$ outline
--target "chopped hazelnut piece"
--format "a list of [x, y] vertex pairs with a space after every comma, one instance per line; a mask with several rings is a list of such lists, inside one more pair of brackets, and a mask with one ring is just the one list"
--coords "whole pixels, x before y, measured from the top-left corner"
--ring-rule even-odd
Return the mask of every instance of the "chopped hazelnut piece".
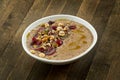
[[65, 26], [63, 30], [68, 30], [68, 26]]
[[65, 32], [63, 31], [59, 31], [59, 36], [65, 36]]
[[50, 40], [53, 40], [55, 38], [52, 34], [50, 37]]
[[41, 32], [38, 32], [39, 35], [41, 35]]
[[63, 26], [65, 24], [61, 23], [58, 23], [58, 26]]
[[41, 58], [45, 57], [45, 54], [40, 52], [39, 51], [39, 55], [38, 53], [39, 57], [43, 57]]
[[49, 36], [45, 34], [44, 37], [45, 37]]
[[37, 45], [33, 45], [33, 48], [37, 48]]
[[48, 23], [45, 23], [45, 26], [46, 28], [50, 26], [49, 25]]
[[47, 48], [43, 45], [42, 44], [41, 48], [45, 49]]
[[43, 42], [47, 41], [49, 39], [47, 38], [43, 38], [42, 41]]
[[34, 50], [30, 50], [31, 53], [34, 54], [37, 52]]
[[44, 35], [44, 38], [49, 38], [49, 36], [48, 35]]
[[40, 36], [35, 39], [40, 40], [41, 40], [41, 37]]
[[63, 28], [59, 26], [57, 27], [57, 31], [63, 30]]
[[48, 43], [45, 45], [52, 46], [50, 45], [52, 44]]
[[55, 30], [52, 30], [52, 33], [55, 33]]

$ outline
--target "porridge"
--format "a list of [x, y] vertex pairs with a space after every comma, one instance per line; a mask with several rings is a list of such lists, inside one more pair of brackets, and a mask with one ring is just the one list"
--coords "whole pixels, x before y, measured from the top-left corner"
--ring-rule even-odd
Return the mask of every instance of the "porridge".
[[58, 19], [54, 21], [51, 21], [44, 23], [41, 24], [32, 30], [27, 34], [27, 46], [31, 53], [32, 54], [33, 54], [40, 57], [53, 60], [62, 60], [69, 59], [73, 57], [77, 56], [81, 54], [89, 48], [92, 43], [93, 39], [91, 32], [84, 26], [82, 24], [66, 19]]

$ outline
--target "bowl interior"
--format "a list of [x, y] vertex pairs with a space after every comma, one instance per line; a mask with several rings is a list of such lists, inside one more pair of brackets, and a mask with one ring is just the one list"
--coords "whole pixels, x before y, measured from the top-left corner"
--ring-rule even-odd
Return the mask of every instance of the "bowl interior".
[[[39, 60], [45, 62], [52, 64], [56, 64], [57, 62], [57, 64], [68, 63], [77, 59], [88, 53], [94, 46], [97, 40], [97, 35], [96, 31], [91, 24], [90, 24], [86, 21], [78, 17], [70, 15], [54, 15], [50, 16], [39, 19], [28, 26], [24, 32], [22, 38], [22, 43], [23, 47], [27, 54], [34, 58]], [[64, 60], [50, 60], [43, 58], [39, 58], [41, 57], [36, 56], [33, 54], [31, 54], [26, 45], [26, 36], [28, 33], [29, 32], [40, 24], [43, 23], [48, 22], [50, 20], [56, 20], [57, 19], [68, 19], [79, 23], [83, 25], [87, 28], [89, 29], [93, 36], [93, 41], [91, 45], [86, 51], [82, 53], [78, 56], [68, 59]]]

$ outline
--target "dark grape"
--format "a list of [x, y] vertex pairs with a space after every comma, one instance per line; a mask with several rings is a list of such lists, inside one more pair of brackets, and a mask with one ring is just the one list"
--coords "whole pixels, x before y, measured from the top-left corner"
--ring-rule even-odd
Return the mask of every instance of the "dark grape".
[[52, 21], [49, 21], [48, 24], [51, 25], [56, 22]]
[[69, 26], [69, 29], [76, 29], [76, 26]]
[[44, 54], [49, 55], [51, 55], [56, 52], [56, 49], [52, 47], [48, 47], [47, 52]]
[[55, 42], [59, 45], [57, 46], [61, 46], [63, 43], [63, 41], [59, 39]]

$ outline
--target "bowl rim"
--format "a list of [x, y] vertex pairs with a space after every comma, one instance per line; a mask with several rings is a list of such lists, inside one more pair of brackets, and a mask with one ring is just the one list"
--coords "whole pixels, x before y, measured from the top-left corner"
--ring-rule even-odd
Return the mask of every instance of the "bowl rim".
[[[63, 14], [56, 14], [58, 15], [53, 15], [44, 17], [39, 19], [35, 21], [29, 25], [27, 27], [24, 31], [22, 37], [22, 45], [26, 53], [30, 56], [34, 58], [43, 62], [52, 63], [61, 63], [70, 62], [78, 59], [85, 55], [94, 47], [96, 43], [98, 38], [97, 33], [95, 29], [90, 23], [83, 19], [79, 17], [71, 15]], [[82, 53], [77, 56], [67, 59], [63, 60], [51, 60], [44, 58], [39, 57], [31, 53], [30, 52], [27, 47], [26, 42], [26, 37], [27, 33], [31, 30], [29, 30], [30, 27], [34, 27], [34, 28], [36, 27], [32, 26], [39, 22], [43, 20], [44, 20], [56, 17], [62, 17], [60, 16], [65, 17], [67, 17], [80, 20], [80, 21], [78, 22], [83, 25], [87, 28], [87, 30], [88, 28], [91, 33], [93, 37], [93, 41], [91, 45], [90, 45], [88, 49], [87, 49]], [[80, 22], [81, 20], [83, 23]], [[91, 28], [86, 27], [88, 26]]]

